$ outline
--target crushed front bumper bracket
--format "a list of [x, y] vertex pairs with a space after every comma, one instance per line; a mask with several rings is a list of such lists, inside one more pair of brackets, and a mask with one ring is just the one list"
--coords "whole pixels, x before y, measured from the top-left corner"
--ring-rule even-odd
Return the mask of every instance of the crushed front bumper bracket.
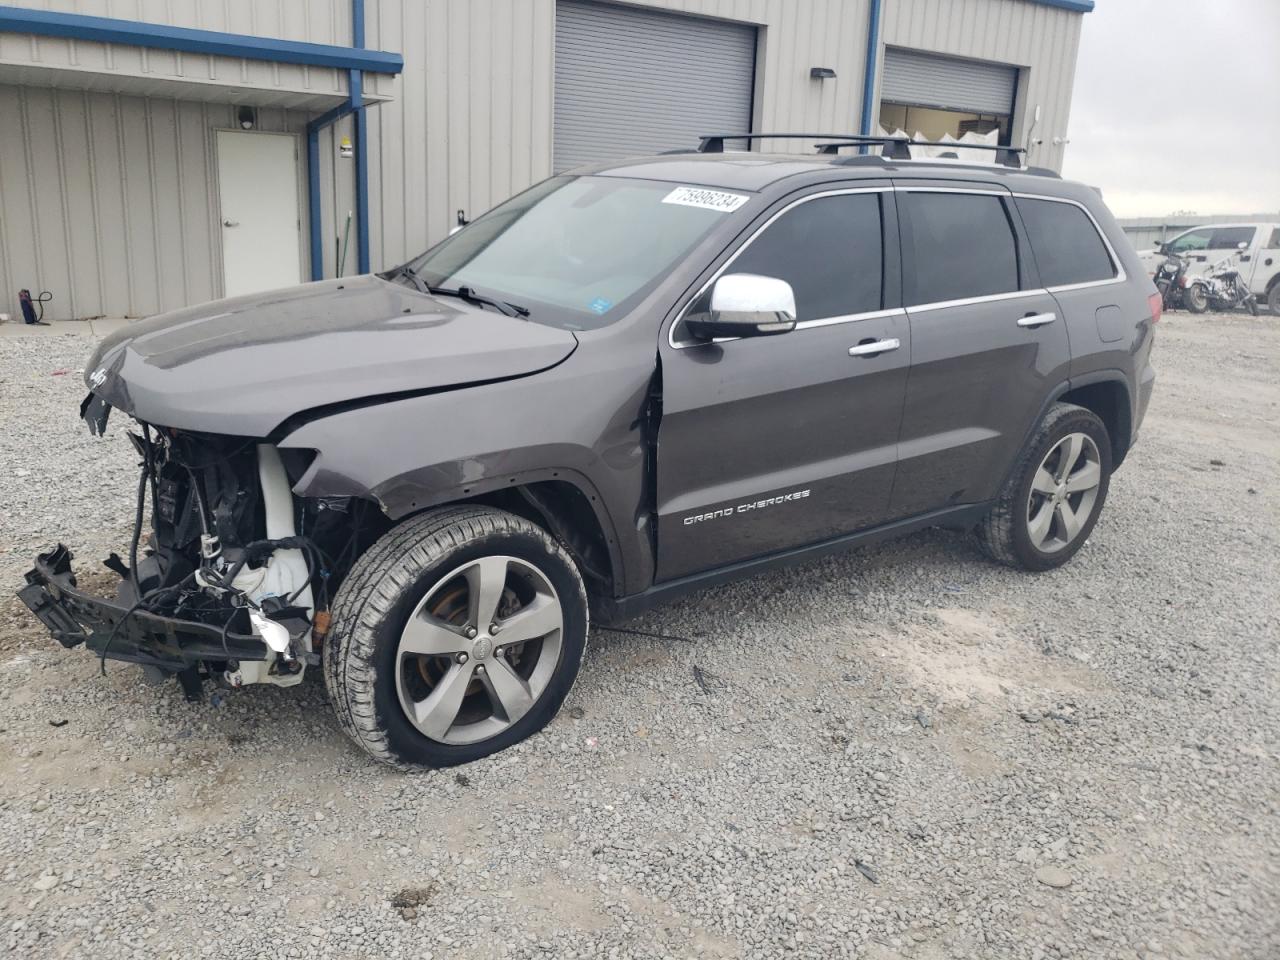
[[204, 660], [267, 660], [271, 653], [258, 636], [223, 631], [218, 625], [169, 617], [79, 591], [71, 567], [72, 553], [60, 543], [54, 550], [39, 555], [18, 596], [64, 647], [71, 648], [83, 643], [90, 650], [105, 658], [155, 666], [177, 672]]

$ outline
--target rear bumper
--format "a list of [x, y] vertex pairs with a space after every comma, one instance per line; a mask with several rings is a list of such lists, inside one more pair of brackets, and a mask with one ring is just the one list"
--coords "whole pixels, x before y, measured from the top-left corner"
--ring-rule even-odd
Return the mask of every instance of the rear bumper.
[[130, 603], [93, 596], [78, 589], [71, 567], [72, 553], [60, 543], [54, 550], [39, 555], [18, 596], [64, 647], [72, 648], [84, 643], [87, 649], [105, 658], [155, 666], [177, 672], [202, 661], [246, 660], [259, 661], [268, 659], [269, 650], [258, 636], [226, 632], [216, 625], [170, 617], [135, 608]]

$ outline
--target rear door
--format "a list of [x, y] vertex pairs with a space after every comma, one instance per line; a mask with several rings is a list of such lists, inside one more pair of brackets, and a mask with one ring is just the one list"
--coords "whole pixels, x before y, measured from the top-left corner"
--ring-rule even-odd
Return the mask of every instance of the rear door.
[[[834, 189], [829, 186], [780, 203], [714, 271], [692, 303], [723, 273], [753, 273], [788, 280], [796, 295], [798, 327], [783, 335], [704, 343], [689, 341], [678, 318], [660, 345], [663, 397], [657, 459], [658, 549], [657, 580], [665, 580], [845, 534], [883, 521], [888, 512], [910, 349], [909, 332], [900, 302], [898, 243], [892, 194], [886, 186]], [[858, 347], [881, 342], [886, 349], [869, 354]]]
[[[1125, 274], [1115, 253], [1093, 217], [1082, 204], [1066, 199], [1019, 193], [1014, 201], [1026, 230], [1041, 283], [1045, 285], [1056, 300], [1076, 357], [1092, 358], [1094, 364], [1107, 350], [1128, 349], [1147, 320], [1146, 306], [1136, 312], [1130, 308], [1132, 297], [1123, 297]], [[1072, 374], [1080, 374], [1079, 364], [1089, 360], [1074, 362]]]
[[1041, 287], [1009, 191], [990, 185], [967, 186], [901, 185], [896, 193], [902, 234], [904, 299], [911, 328], [912, 359], [899, 446], [899, 464], [891, 502], [892, 514], [905, 517], [993, 498], [1037, 417], [1049, 389], [1067, 377], [1070, 361], [1067, 333], [1052, 296]]

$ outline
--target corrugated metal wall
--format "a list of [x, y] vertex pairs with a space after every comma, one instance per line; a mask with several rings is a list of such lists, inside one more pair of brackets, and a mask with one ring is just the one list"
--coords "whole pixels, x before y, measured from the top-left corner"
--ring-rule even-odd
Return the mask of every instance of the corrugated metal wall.
[[[346, 73], [329, 69], [94, 43], [57, 38], [0, 33], [0, 64], [36, 64], [48, 68], [149, 78], [158, 81], [185, 81], [326, 94], [346, 93]], [[347, 45], [351, 36], [351, 0], [58, 0], [5, 0], [9, 5], [188, 27], [320, 43]]]
[[[142, 316], [221, 296], [221, 229], [218, 222], [213, 130], [236, 127], [232, 106], [32, 87], [0, 86], [0, 245], [0, 302], [11, 304], [19, 287], [52, 290], [56, 299], [48, 308], [51, 317]], [[301, 132], [308, 117], [281, 110], [259, 109], [258, 129]]]
[[[232, 124], [230, 108], [157, 97], [90, 94], [33, 87], [0, 89], [0, 303], [9, 304], [16, 286], [45, 286], [57, 292], [55, 315], [142, 314], [215, 296], [222, 285], [211, 130]], [[552, 173], [555, 0], [367, 0], [367, 45], [402, 53], [406, 64], [399, 78], [371, 78], [371, 91], [395, 98], [369, 110], [372, 215], [371, 258], [375, 269], [401, 261], [446, 235], [459, 208], [474, 216]], [[756, 24], [761, 29], [753, 115], [756, 129], [854, 131], [859, 121], [868, 0], [634, 0], [632, 4]], [[1020, 143], [1034, 103], [1044, 108], [1039, 134], [1046, 142], [1031, 161], [1060, 167], [1062, 150], [1049, 142], [1065, 133], [1081, 15], [1024, 0], [885, 0], [882, 43], [1022, 66], [1013, 136]], [[350, 42], [350, 0], [18, 0], [21, 5], [327, 43]], [[0, 35], [0, 63], [63, 63], [152, 77], [161, 91], [170, 79], [232, 78], [270, 90], [332, 92], [346, 88], [341, 72]], [[353, 202], [351, 161], [338, 159], [338, 141], [352, 129], [344, 120], [321, 137], [324, 267], [333, 275], [338, 236]], [[301, 131], [311, 114], [259, 108], [261, 129]], [[809, 79], [811, 66], [833, 67], [838, 77], [825, 81]], [[773, 141], [762, 148], [804, 150], [805, 144]]]
[[[371, 252], [374, 265], [397, 263], [447, 235], [459, 208], [474, 216], [552, 173], [555, 0], [370, 0], [369, 46], [402, 51], [406, 68], [391, 90], [394, 100], [370, 111], [375, 216]], [[867, 0], [637, 0], [632, 4], [763, 25], [754, 115], [759, 129], [855, 130], [858, 122], [868, 9]], [[809, 79], [811, 66], [833, 67], [838, 78], [825, 81]], [[797, 147], [777, 141], [764, 147]]]
[[1025, 0], [885, 0], [883, 11], [881, 45], [899, 46], [1021, 66], [1013, 122], [1012, 143], [1022, 146], [1036, 103], [1042, 106], [1042, 118], [1034, 134], [1045, 142], [1029, 154], [1029, 163], [1061, 169], [1063, 146], [1051, 143], [1054, 137], [1065, 137], [1078, 49], [1082, 14]]

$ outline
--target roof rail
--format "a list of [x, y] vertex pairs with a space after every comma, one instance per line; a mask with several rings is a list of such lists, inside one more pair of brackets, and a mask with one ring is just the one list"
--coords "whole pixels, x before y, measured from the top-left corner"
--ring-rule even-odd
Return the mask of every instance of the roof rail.
[[[909, 148], [913, 146], [962, 150], [969, 149], [991, 151], [996, 153], [996, 161], [1003, 165], [1018, 168], [1023, 168], [1022, 156], [1026, 153], [1025, 148], [1002, 145], [974, 144], [958, 142], [952, 143], [941, 143], [903, 138], [888, 137], [878, 138], [883, 144], [882, 155], [896, 159], [913, 159]], [[854, 141], [842, 137], [839, 141], [815, 144], [820, 154], [835, 154], [842, 148], [859, 145], [869, 138], [858, 138]]]
[[797, 139], [815, 139], [838, 140], [842, 142], [866, 141], [880, 143], [889, 138], [861, 137], [835, 133], [791, 133], [733, 133], [700, 135], [700, 142], [697, 150], [701, 153], [724, 153], [724, 140]]
[[801, 133], [741, 133], [701, 135], [698, 153], [723, 153], [725, 140], [794, 139], [819, 139], [824, 141], [814, 144], [820, 154], [834, 154], [844, 147], [875, 145], [881, 146], [881, 156], [897, 160], [912, 160], [910, 146], [942, 147], [954, 147], [958, 149], [976, 149], [996, 152], [996, 161], [1010, 167], [1021, 168], [1025, 148], [1002, 145], [970, 144], [960, 143], [944, 144], [915, 140], [904, 137]]

